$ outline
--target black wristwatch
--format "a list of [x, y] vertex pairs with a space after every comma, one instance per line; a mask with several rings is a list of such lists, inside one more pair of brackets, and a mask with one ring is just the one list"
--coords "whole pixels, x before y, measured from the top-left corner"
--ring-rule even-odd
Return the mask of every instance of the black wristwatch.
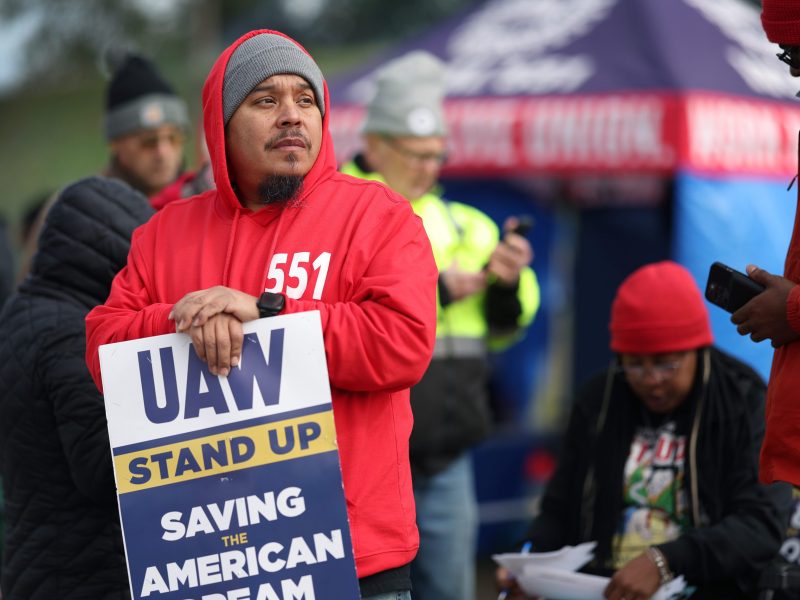
[[285, 308], [285, 297], [282, 293], [263, 292], [256, 302], [259, 313], [259, 318], [271, 317], [279, 314]]

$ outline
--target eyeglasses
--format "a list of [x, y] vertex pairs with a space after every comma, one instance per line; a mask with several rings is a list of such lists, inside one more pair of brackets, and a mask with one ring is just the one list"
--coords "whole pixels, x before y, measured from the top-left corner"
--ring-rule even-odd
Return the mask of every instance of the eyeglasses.
[[623, 373], [632, 381], [642, 381], [650, 374], [659, 381], [667, 381], [673, 377], [682, 364], [684, 359], [682, 358], [671, 362], [657, 363], [649, 367], [642, 365], [619, 365], [619, 371]]
[[420, 165], [430, 164], [443, 165], [447, 159], [447, 155], [445, 152], [437, 153], [423, 153], [414, 151], [406, 147], [391, 136], [383, 135], [382, 139], [386, 144], [399, 154], [406, 158], [409, 162]]
[[782, 52], [777, 54], [776, 55], [779, 60], [790, 66], [790, 68], [800, 70], [800, 57], [797, 56], [800, 54], [800, 47], [796, 46], [789, 46], [781, 45]]
[[182, 132], [176, 131], [163, 134], [153, 133], [141, 133], [137, 138], [138, 145], [143, 150], [149, 150], [151, 151], [157, 148], [160, 144], [163, 141], [173, 147], [183, 146], [185, 140], [185, 136]]

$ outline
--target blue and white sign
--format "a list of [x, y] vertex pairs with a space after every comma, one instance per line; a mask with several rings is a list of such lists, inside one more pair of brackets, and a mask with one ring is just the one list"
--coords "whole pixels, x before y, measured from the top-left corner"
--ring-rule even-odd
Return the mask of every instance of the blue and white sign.
[[132, 596], [138, 600], [272, 600], [359, 599], [359, 591], [346, 511], [319, 312], [315, 311], [263, 319], [244, 324], [245, 339], [240, 364], [226, 377], [213, 376], [196, 354], [186, 334], [173, 334], [101, 346], [100, 359], [109, 429]]

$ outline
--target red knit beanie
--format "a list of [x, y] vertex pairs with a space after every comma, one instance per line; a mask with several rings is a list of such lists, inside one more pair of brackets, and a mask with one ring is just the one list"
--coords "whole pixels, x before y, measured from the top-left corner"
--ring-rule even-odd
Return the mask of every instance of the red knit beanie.
[[612, 305], [610, 326], [611, 336], [611, 348], [615, 353], [649, 354], [684, 351], [711, 345], [713, 340], [708, 314], [702, 295], [689, 271], [671, 260], [642, 266], [628, 276], [620, 286]]
[[761, 15], [762, 25], [770, 41], [779, 44], [795, 46], [800, 46], [800, 0], [762, 0], [762, 11]]

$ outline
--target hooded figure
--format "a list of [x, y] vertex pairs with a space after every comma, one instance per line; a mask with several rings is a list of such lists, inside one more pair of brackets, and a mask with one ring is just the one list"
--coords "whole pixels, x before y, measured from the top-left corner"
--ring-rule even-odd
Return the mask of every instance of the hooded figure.
[[[427, 235], [405, 200], [378, 183], [361, 181], [338, 173], [328, 127], [329, 103], [327, 88], [316, 64], [302, 47], [279, 32], [259, 29], [243, 36], [223, 52], [212, 68], [203, 89], [204, 127], [216, 189], [166, 205], [134, 238], [128, 265], [116, 280], [107, 302], [87, 316], [87, 363], [100, 386], [97, 346], [109, 342], [186, 331], [211, 372], [226, 375], [238, 362], [242, 322], [265, 316], [319, 310], [321, 317], [347, 507], [362, 597], [408, 590], [408, 566], [418, 547], [407, 445], [412, 424], [408, 388], [419, 380], [430, 360], [434, 344], [436, 269]], [[208, 355], [201, 340], [214, 330], [230, 337], [231, 347], [218, 344]]]
[[5, 305], [0, 322], [0, 454], [6, 507], [2, 583], [4, 600], [68, 598], [92, 600], [129, 598], [127, 573], [119, 521], [104, 404], [84, 363], [85, 332], [84, 319], [91, 308], [106, 300], [114, 276], [126, 263], [132, 232], [154, 213], [146, 198], [120, 181], [93, 177], [66, 187], [47, 214], [29, 275]]

